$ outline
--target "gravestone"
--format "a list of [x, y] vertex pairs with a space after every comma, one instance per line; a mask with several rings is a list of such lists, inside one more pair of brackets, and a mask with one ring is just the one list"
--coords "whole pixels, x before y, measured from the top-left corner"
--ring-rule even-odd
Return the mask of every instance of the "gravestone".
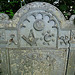
[[66, 20], [61, 11], [56, 7], [48, 3], [42, 2], [34, 2], [26, 5], [19, 9], [15, 14], [12, 20], [9, 20], [9, 17], [5, 14], [4, 13], [0, 14], [0, 74], [3, 75], [75, 75], [75, 58], [74, 60], [75, 54], [75, 26], [74, 21], [75, 15], [72, 15], [70, 19], [68, 20]]

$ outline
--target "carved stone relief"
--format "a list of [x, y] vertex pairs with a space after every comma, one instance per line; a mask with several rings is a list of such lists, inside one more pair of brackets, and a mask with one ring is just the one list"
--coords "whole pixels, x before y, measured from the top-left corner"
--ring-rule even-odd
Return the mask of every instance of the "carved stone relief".
[[13, 48], [17, 47], [18, 42], [17, 41], [17, 31], [15, 30], [6, 30], [5, 34], [6, 32], [6, 37], [7, 43], [6, 47], [12, 48], [13, 45]]
[[[48, 3], [42, 2], [32, 2], [34, 3], [30, 3], [25, 6], [24, 6], [16, 12], [12, 20], [9, 20], [9, 17], [5, 14], [0, 14], [0, 47], [1, 63], [2, 75], [66, 75], [70, 73], [70, 74], [74, 75], [74, 68], [72, 68], [74, 65], [75, 43], [75, 30], [74, 21], [75, 15], [71, 16], [72, 17], [68, 20], [66, 20], [60, 10], [56, 7]], [[70, 70], [71, 63], [72, 65], [71, 69]], [[74, 62], [71, 62], [72, 61]]]
[[[21, 42], [23, 42], [24, 39], [26, 41], [23, 43], [21, 43], [21, 45], [22, 47], [27, 46], [29, 45], [28, 44], [31, 45], [32, 46], [35, 42], [35, 46], [49, 46], [54, 47], [56, 47], [57, 31], [58, 30], [52, 27], [54, 26], [58, 23], [56, 23], [57, 21], [54, 16], [50, 13], [47, 12], [43, 10], [41, 11], [39, 10], [36, 12], [37, 11], [33, 12], [31, 11], [27, 17], [25, 18], [27, 19], [23, 18], [22, 17], [23, 20], [20, 25], [21, 35]], [[54, 45], [52, 46], [51, 42], [52, 43], [56, 44], [55, 45], [55, 46]], [[24, 34], [23, 32], [28, 32]], [[26, 37], [27, 35], [28, 37], [29, 38]], [[25, 14], [24, 16], [26, 16]], [[25, 43], [29, 43], [27, 44]]]

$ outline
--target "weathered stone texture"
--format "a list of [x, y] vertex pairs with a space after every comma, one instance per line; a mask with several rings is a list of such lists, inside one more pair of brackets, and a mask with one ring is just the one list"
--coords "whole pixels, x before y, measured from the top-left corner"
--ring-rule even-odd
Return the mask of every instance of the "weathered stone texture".
[[4, 13], [0, 14], [0, 62], [0, 74], [3, 75], [74, 75], [75, 73], [75, 58], [74, 60], [75, 54], [75, 25], [74, 23], [75, 15], [72, 15], [70, 19], [68, 20], [66, 20], [61, 11], [56, 7], [48, 3], [42, 2], [34, 2], [26, 5], [19, 9], [15, 14], [12, 20], [9, 20], [9, 17], [5, 14]]

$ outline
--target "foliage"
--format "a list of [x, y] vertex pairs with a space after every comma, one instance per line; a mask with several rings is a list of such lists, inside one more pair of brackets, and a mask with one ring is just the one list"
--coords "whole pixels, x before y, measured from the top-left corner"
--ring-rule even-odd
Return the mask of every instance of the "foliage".
[[17, 10], [20, 8], [20, 2], [19, 1], [9, 2], [10, 3], [3, 1], [5, 2], [2, 2], [0, 3], [1, 7], [0, 12], [8, 14], [10, 18], [12, 18]]
[[[66, 19], [70, 19], [68, 18], [73, 14], [75, 14], [75, 0], [60, 0], [59, 3], [55, 4], [55, 6], [59, 8], [62, 12], [66, 18]], [[5, 2], [1, 2], [4, 0], [0, 0], [0, 6], [1, 4], [0, 13], [2, 12], [3, 14], [3, 12], [9, 15], [10, 17], [11, 18], [12, 18], [14, 14], [21, 6], [21, 4], [20, 0], [15, 1], [17, 0], [15, 0], [11, 2], [8, 2], [10, 3], [3, 1]], [[47, 2], [52, 4], [57, 0], [24, 0], [26, 1], [22, 3], [24, 6], [24, 4], [28, 4], [28, 3], [36, 1]]]

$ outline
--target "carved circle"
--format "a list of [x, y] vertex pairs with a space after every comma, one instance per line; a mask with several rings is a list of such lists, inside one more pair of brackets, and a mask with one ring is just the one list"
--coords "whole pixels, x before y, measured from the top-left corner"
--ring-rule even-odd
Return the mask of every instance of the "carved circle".
[[41, 20], [36, 20], [33, 25], [34, 29], [38, 31], [40, 31], [44, 29], [45, 25], [43, 21]]

